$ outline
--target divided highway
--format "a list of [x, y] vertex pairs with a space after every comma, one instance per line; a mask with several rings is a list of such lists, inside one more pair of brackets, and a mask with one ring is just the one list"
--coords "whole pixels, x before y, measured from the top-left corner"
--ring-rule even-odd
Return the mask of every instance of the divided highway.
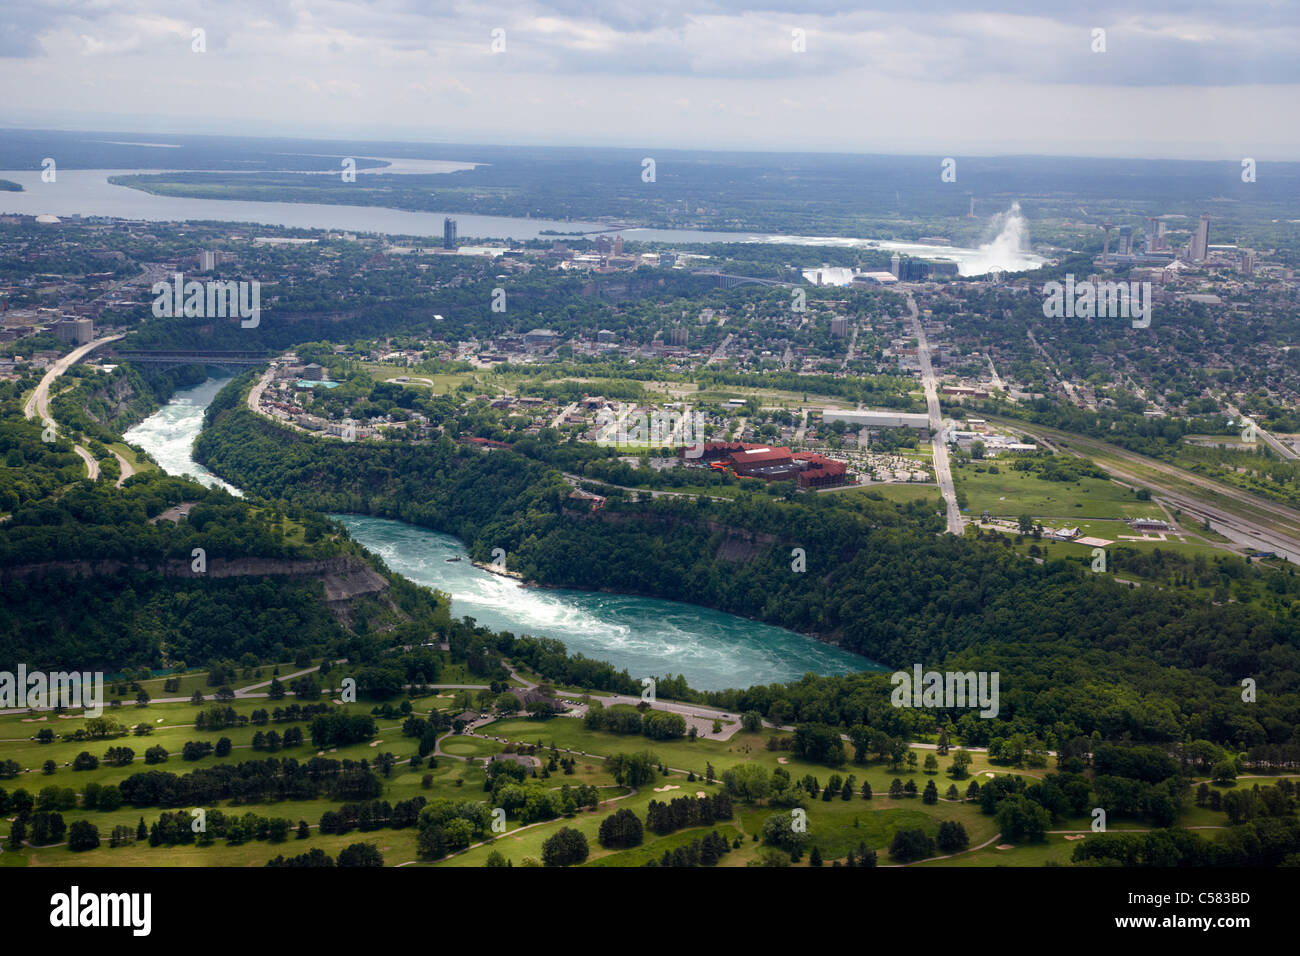
[[937, 483], [946, 503], [948, 532], [959, 536], [964, 533], [964, 522], [956, 499], [937, 390], [936, 379], [932, 366], [928, 341], [920, 322], [917, 307], [913, 298], [909, 292], [908, 301], [913, 332], [917, 339], [917, 354], [926, 398], [930, 430], [932, 437], [933, 460]]

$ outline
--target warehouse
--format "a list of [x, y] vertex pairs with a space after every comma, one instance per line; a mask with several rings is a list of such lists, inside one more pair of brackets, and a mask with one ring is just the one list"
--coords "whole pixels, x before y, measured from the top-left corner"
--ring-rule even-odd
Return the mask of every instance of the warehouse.
[[840, 411], [825, 409], [822, 414], [823, 422], [828, 423], [839, 421], [854, 425], [875, 428], [897, 428], [904, 427], [916, 429], [925, 429], [929, 427], [928, 415], [921, 413], [907, 413], [888, 410], [868, 410]]

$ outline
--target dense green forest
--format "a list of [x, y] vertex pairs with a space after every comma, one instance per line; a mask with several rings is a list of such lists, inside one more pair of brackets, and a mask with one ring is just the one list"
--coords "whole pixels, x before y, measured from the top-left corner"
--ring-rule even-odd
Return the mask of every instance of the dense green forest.
[[[260, 660], [284, 660], [300, 654], [350, 653], [357, 659], [398, 641], [422, 640], [447, 621], [448, 600], [388, 573], [382, 564], [339, 535], [326, 519], [291, 503], [250, 501], [154, 470], [138, 473], [117, 489], [110, 480], [86, 481], [84, 465], [65, 438], [44, 442], [40, 423], [25, 420], [19, 410], [20, 384], [9, 382], [0, 393], [0, 511], [4, 511], [0, 555], [0, 670], [13, 670], [19, 661], [33, 668], [118, 669], [176, 667], [253, 656]], [[384, 589], [346, 601], [346, 608], [329, 606], [320, 576], [289, 577], [245, 565], [251, 559], [346, 562], [349, 567], [369, 567], [386, 577]], [[245, 562], [233, 577], [207, 577], [211, 562]], [[73, 390], [92, 399], [96, 389]]]
[[[289, 434], [242, 408], [238, 381], [214, 401], [196, 451], [208, 466], [246, 489], [315, 509], [377, 514], [457, 534], [483, 560], [497, 547], [507, 550], [509, 566], [540, 583], [634, 592], [707, 605], [822, 636], [892, 667], [1000, 671], [1003, 704], [997, 720], [978, 720], [953, 712], [974, 745], [1000, 733], [1017, 732], [1168, 742], [1191, 737], [1240, 746], [1288, 743], [1300, 718], [1297, 580], [1288, 574], [1270, 602], [1222, 607], [1182, 592], [1133, 592], [1058, 559], [1039, 565], [976, 541], [940, 536], [934, 517], [923, 504], [903, 508], [866, 496], [799, 496], [790, 501], [749, 494], [732, 501], [660, 499], [648, 503], [613, 498], [597, 516], [567, 508], [570, 485], [543, 463], [513, 452], [461, 450], [445, 439], [422, 446], [329, 442]], [[779, 716], [840, 723], [887, 698], [862, 677], [812, 679], [816, 691]], [[735, 699], [766, 715], [786, 693], [756, 688]], [[750, 558], [738, 561], [717, 556], [728, 538], [750, 541]], [[1259, 683], [1258, 703], [1242, 703], [1240, 681], [1248, 676]], [[790, 570], [794, 547], [807, 551], [807, 572]]]

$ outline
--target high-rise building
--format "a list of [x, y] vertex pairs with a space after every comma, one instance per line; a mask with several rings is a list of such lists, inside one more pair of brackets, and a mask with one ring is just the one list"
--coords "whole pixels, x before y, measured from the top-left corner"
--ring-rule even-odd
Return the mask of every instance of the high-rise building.
[[90, 343], [93, 339], [93, 320], [88, 318], [66, 317], [54, 325], [55, 334], [61, 341], [73, 343], [80, 345]]
[[1255, 264], [1255, 252], [1248, 250], [1242, 252], [1239, 262], [1239, 270], [1242, 275], [1250, 276], [1254, 274]]
[[1210, 215], [1202, 213], [1197, 229], [1192, 239], [1189, 256], [1194, 263], [1204, 261], [1208, 256]]
[[1122, 256], [1127, 256], [1132, 254], [1132, 226], [1125, 224], [1120, 227], [1119, 249], [1118, 254]]
[[1145, 246], [1148, 253], [1161, 250], [1161, 239], [1162, 231], [1160, 227], [1163, 225], [1156, 217], [1148, 217], [1146, 220], [1146, 227]]
[[830, 330], [833, 337], [845, 337], [848, 333], [848, 321], [846, 317], [842, 316], [836, 316], [831, 319], [830, 326]]
[[895, 277], [901, 279], [900, 272], [901, 257], [899, 253], [895, 252], [891, 258], [891, 266], [890, 271]]
[[201, 272], [209, 272], [214, 271], [219, 260], [217, 252], [210, 250], [203, 250], [197, 255], [198, 270]]
[[447, 216], [444, 220], [444, 232], [443, 245], [444, 249], [453, 250], [457, 248], [457, 221]]
[[613, 254], [620, 257], [623, 253], [623, 239], [621, 235], [617, 235], [614, 239], [613, 248]]

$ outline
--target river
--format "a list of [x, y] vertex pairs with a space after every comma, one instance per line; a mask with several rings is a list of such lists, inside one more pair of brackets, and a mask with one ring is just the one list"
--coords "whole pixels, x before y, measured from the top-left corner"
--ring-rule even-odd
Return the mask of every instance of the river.
[[[684, 674], [689, 685], [703, 691], [795, 680], [810, 671], [824, 675], [883, 669], [869, 660], [791, 631], [694, 605], [649, 598], [575, 590], [527, 588], [515, 580], [474, 567], [458, 538], [394, 520], [347, 514], [331, 516], [347, 528], [352, 538], [382, 558], [389, 568], [415, 582], [451, 594], [453, 616], [469, 616], [487, 628], [562, 640], [569, 651], [609, 662], [637, 677]], [[209, 486], [221, 486], [240, 493], [193, 460], [192, 447], [201, 427], [205, 408], [229, 379], [211, 379], [198, 386], [179, 390], [163, 408], [127, 432], [127, 441], [145, 448], [168, 474], [190, 474]]]
[[[415, 212], [373, 206], [207, 199], [159, 196], [107, 182], [110, 176], [161, 172], [165, 170], [93, 170], [59, 169], [55, 183], [42, 183], [40, 170], [0, 171], [0, 176], [23, 186], [23, 192], [0, 192], [0, 213], [61, 216], [104, 216], [147, 221], [223, 221], [404, 236], [442, 237], [444, 216], [456, 218], [460, 236], [520, 240], [541, 238], [542, 230], [565, 233], [607, 231], [609, 224], [436, 212]], [[994, 218], [998, 236], [977, 248], [874, 239], [638, 228], [618, 230], [627, 239], [664, 243], [721, 242], [781, 243], [881, 249], [910, 256], [947, 258], [956, 261], [961, 275], [978, 275], [994, 269], [1010, 272], [1040, 268], [1046, 260], [1028, 251], [1028, 230], [1009, 228], [1004, 216]]]

